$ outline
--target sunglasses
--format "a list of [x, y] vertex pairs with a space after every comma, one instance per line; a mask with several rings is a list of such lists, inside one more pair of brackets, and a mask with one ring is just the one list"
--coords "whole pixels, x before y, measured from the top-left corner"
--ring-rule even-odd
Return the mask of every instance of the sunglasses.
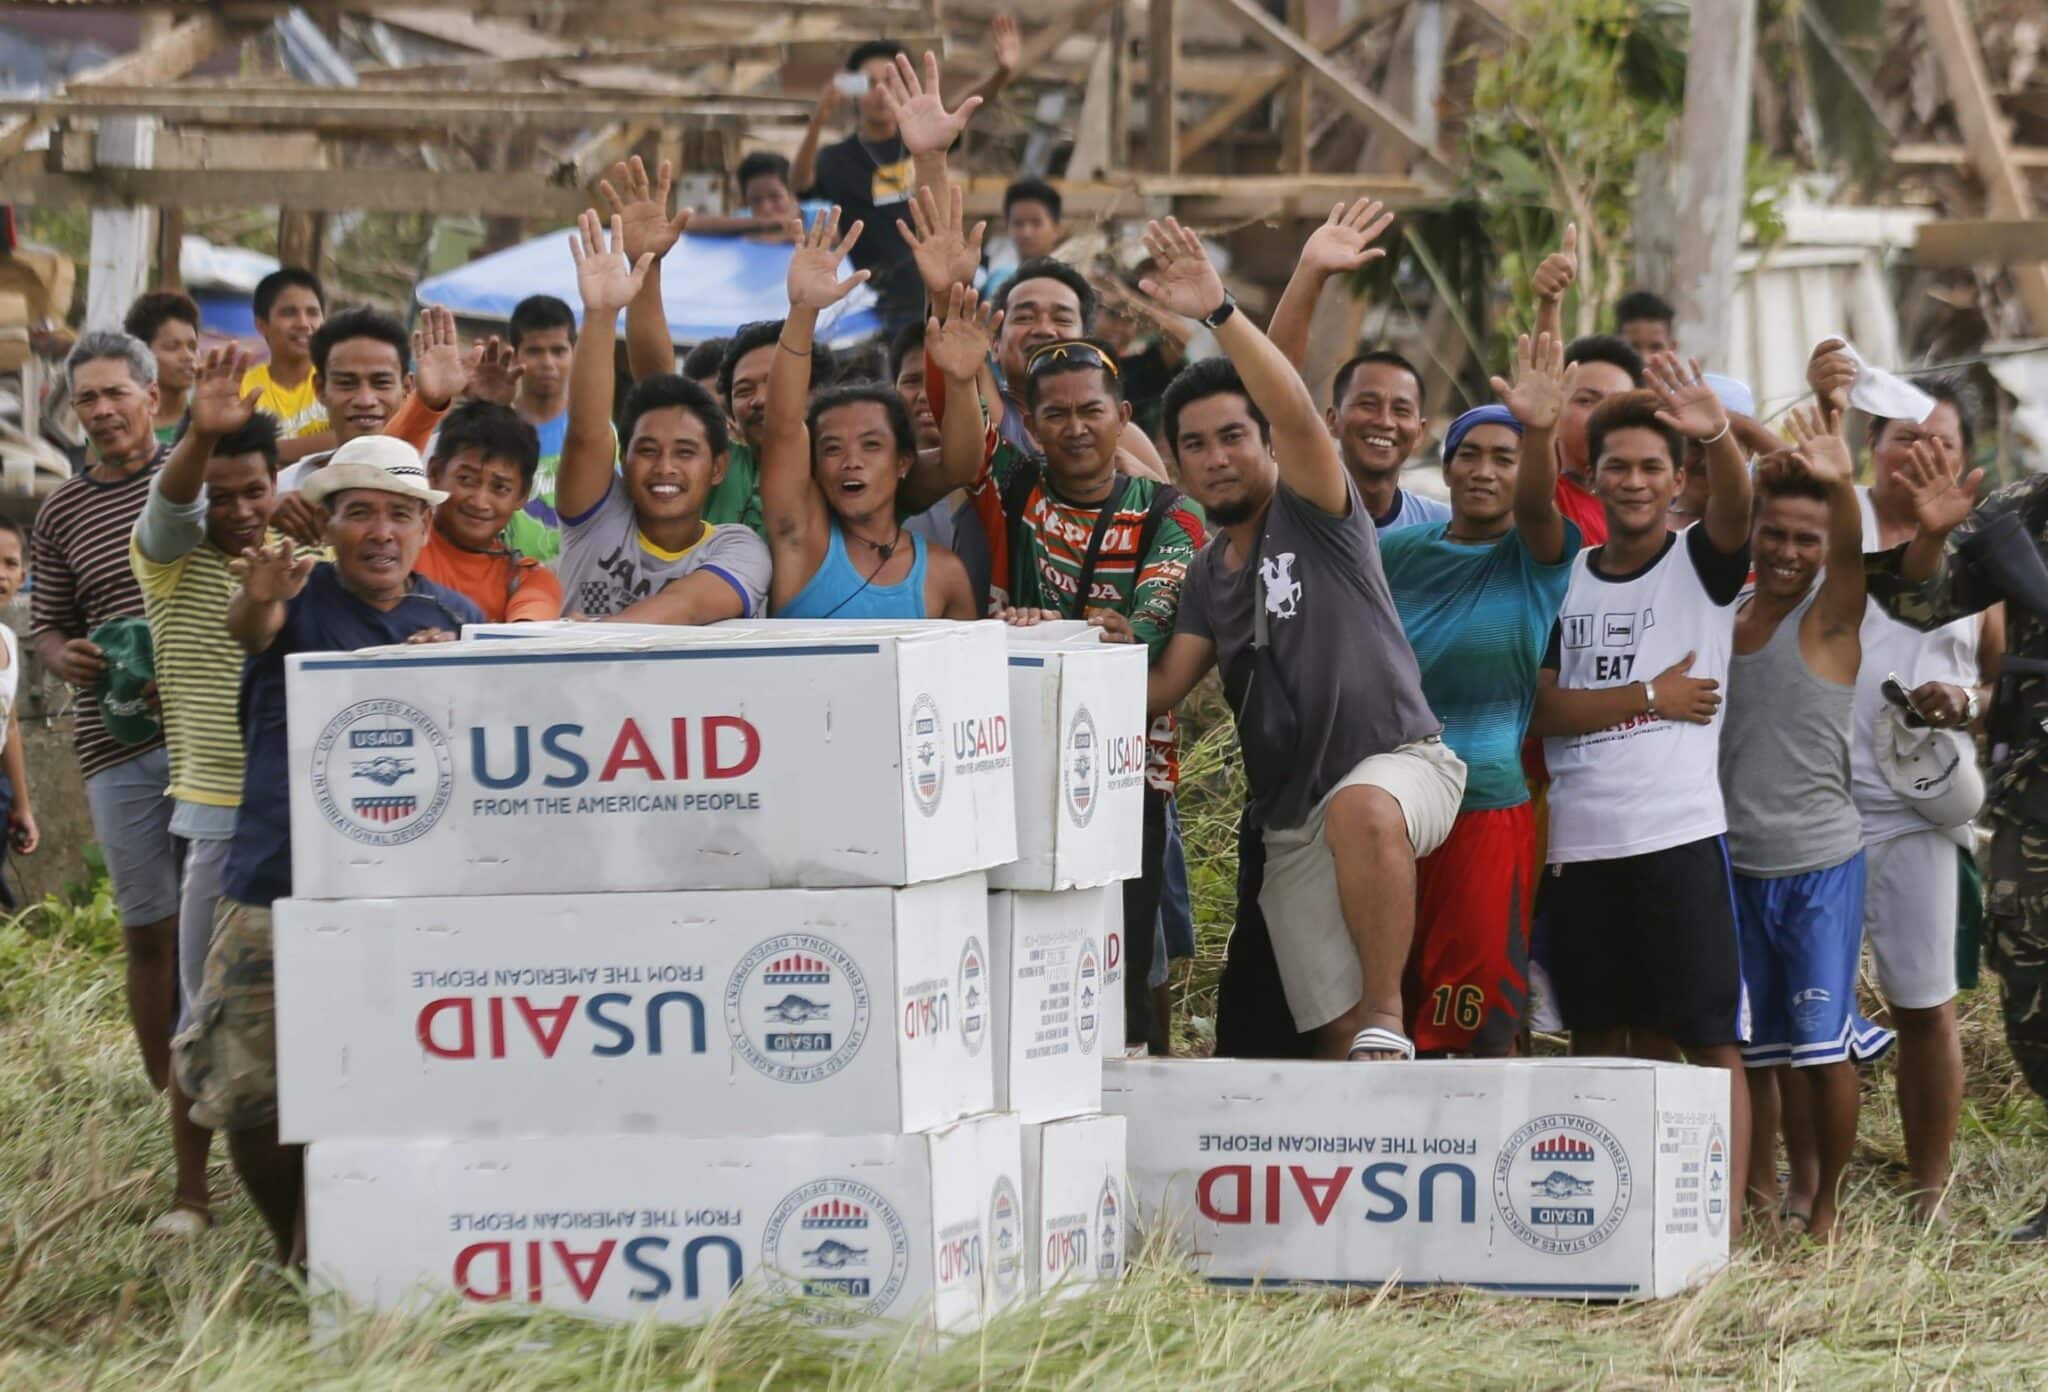
[[1063, 341], [1046, 344], [1032, 352], [1027, 361], [1027, 374], [1035, 375], [1055, 364], [1102, 369], [1113, 379], [1120, 381], [1120, 370], [1116, 360], [1092, 344], [1084, 341]]

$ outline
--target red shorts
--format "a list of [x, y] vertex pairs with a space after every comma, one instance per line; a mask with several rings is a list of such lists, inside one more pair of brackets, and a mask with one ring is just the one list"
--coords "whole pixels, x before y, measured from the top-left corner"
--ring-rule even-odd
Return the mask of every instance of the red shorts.
[[1418, 862], [1416, 934], [1403, 982], [1409, 1033], [1419, 1051], [1506, 1056], [1521, 1029], [1528, 998], [1529, 927], [1536, 873], [1534, 812], [1529, 803], [1509, 808], [1461, 812], [1446, 842]]

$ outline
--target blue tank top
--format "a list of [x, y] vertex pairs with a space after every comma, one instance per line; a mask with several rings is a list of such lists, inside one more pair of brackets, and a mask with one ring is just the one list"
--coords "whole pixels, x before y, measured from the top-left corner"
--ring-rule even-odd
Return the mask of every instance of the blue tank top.
[[905, 580], [886, 586], [872, 584], [852, 563], [845, 548], [842, 531], [835, 518], [831, 525], [827, 556], [805, 587], [774, 616], [792, 619], [926, 619], [925, 595], [927, 554], [925, 538], [914, 532], [908, 533], [914, 548], [913, 564]]

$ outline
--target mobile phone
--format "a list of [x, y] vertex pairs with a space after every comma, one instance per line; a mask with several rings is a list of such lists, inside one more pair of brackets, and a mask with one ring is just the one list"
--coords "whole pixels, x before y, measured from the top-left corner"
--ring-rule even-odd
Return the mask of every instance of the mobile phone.
[[1917, 728], [1931, 724], [1914, 705], [1910, 693], [1895, 672], [1887, 675], [1881, 686], [1881, 693], [1888, 703], [1905, 711], [1904, 719], [1907, 726]]
[[851, 97], [860, 97], [870, 90], [871, 82], [868, 74], [855, 72], [838, 73], [833, 80], [834, 85], [841, 94]]

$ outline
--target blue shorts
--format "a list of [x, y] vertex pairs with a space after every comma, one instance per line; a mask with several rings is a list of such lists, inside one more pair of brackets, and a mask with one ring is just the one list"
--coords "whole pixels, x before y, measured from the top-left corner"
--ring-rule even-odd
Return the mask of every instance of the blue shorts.
[[1865, 1036], [1872, 1027], [1855, 1015], [1855, 993], [1863, 927], [1865, 868], [1861, 851], [1847, 861], [1819, 870], [1775, 878], [1733, 877], [1743, 975], [1752, 1013], [1751, 1038], [1742, 1051], [1747, 1067], [1816, 1066], [1868, 1058], [1875, 1042]]

